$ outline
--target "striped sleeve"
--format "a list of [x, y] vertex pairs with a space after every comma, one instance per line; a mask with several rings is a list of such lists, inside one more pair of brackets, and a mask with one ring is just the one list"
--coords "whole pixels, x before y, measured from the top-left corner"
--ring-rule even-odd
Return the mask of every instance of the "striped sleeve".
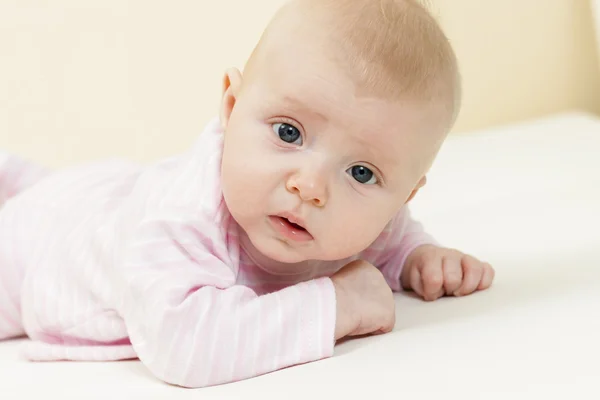
[[218, 256], [218, 242], [205, 231], [175, 220], [161, 219], [150, 219], [141, 224], [129, 249], [120, 279], [124, 286], [122, 313], [136, 354], [155, 376], [169, 383], [186, 387], [203, 387], [245, 379], [297, 364], [309, 362], [331, 356], [333, 352], [335, 323], [335, 292], [329, 277], [298, 284], [265, 296], [258, 296], [249, 288], [235, 285], [235, 274]]

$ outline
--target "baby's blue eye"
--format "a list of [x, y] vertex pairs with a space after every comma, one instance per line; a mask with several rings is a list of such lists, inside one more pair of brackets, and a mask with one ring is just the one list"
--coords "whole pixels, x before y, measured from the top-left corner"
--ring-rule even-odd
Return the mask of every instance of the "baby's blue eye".
[[[290, 144], [295, 144], [302, 145], [302, 140], [300, 131], [295, 127], [289, 124], [285, 123], [277, 123], [273, 125], [273, 129], [276, 134], [278, 134], [279, 138], [283, 141]], [[300, 143], [296, 143], [299, 139]]]
[[362, 184], [372, 185], [377, 183], [378, 181], [375, 175], [368, 167], [360, 166], [355, 166], [348, 169], [347, 172], [357, 181]]

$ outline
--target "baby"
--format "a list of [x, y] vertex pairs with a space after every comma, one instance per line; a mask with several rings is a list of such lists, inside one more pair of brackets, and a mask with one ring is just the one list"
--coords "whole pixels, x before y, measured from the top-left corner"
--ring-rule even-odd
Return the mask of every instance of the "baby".
[[139, 358], [154, 376], [173, 385], [202, 387], [235, 381], [331, 356], [337, 340], [349, 336], [390, 332], [395, 322], [393, 291], [412, 290], [428, 301], [447, 295], [462, 296], [490, 287], [495, 273], [490, 265], [458, 251], [440, 247], [410, 215], [407, 204], [425, 183], [427, 174], [460, 109], [460, 78], [453, 50], [434, 19], [413, 0], [291, 0], [275, 15], [242, 73], [233, 68], [226, 73], [219, 118], [212, 120], [189, 152], [145, 166], [115, 159], [51, 172], [8, 154], [0, 159], [0, 195], [5, 203], [0, 213], [0, 339], [28, 335], [25, 355], [31, 360], [117, 360]]

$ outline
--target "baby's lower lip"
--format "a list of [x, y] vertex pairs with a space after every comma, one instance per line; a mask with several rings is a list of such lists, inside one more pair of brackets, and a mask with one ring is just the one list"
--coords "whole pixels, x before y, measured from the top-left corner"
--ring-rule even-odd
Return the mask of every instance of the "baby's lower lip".
[[313, 240], [313, 236], [306, 230], [299, 227], [293, 225], [286, 219], [281, 217], [275, 216], [270, 216], [269, 219], [270, 222], [276, 231], [288, 239], [299, 242], [304, 242], [308, 241]]

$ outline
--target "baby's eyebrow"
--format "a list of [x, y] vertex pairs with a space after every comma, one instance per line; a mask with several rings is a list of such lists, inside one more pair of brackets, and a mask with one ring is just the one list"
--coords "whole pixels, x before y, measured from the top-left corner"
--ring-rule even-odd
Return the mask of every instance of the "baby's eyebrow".
[[367, 140], [358, 140], [357, 142], [361, 149], [360, 154], [368, 161], [378, 168], [382, 174], [388, 176], [395, 173], [400, 169], [402, 169], [403, 161], [400, 154], [391, 147], [385, 143], [380, 143], [376, 144], [372, 143]]
[[282, 103], [285, 107], [292, 108], [298, 110], [303, 113], [312, 115], [314, 117], [325, 122], [329, 119], [326, 115], [319, 111], [311, 107], [303, 102], [292, 96], [287, 95], [283, 97]]

